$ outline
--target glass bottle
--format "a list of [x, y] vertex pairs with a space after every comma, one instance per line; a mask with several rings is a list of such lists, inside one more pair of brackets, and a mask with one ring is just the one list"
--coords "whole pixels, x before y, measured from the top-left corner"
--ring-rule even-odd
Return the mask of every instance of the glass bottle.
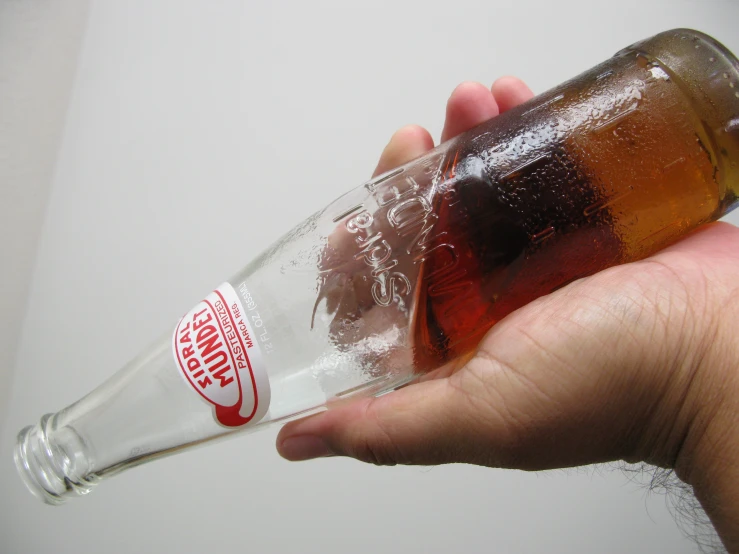
[[58, 504], [71, 496], [87, 493], [101, 479], [131, 467], [210, 440], [322, 410], [333, 401], [358, 395], [381, 395], [407, 383], [416, 376], [447, 364], [463, 364], [486, 331], [509, 313], [536, 298], [610, 266], [642, 259], [737, 206], [739, 183], [739, 61], [713, 38], [692, 30], [672, 30], [633, 45], [577, 77], [441, 145], [420, 158], [361, 185], [304, 221], [185, 315], [173, 330], [83, 399], [19, 432], [15, 453], [16, 466], [30, 490], [49, 504]]

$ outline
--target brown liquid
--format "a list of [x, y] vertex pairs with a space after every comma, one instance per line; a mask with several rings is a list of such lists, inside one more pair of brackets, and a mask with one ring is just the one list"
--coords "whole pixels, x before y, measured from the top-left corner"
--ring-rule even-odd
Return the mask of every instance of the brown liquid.
[[434, 209], [439, 218], [425, 254], [421, 256], [415, 324], [416, 367], [430, 367], [470, 352], [488, 329], [512, 311], [579, 278], [616, 264], [641, 259], [668, 245], [689, 230], [716, 217], [721, 202], [715, 153], [702, 121], [679, 86], [658, 64], [634, 52], [611, 60], [576, 79], [491, 121], [485, 131], [473, 131], [481, 140], [462, 135], [448, 152], [443, 175], [437, 182]]

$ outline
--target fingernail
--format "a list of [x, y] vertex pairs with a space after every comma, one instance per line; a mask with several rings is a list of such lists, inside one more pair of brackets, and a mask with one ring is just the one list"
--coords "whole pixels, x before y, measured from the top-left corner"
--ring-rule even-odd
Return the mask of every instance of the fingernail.
[[279, 453], [285, 458], [291, 461], [301, 461], [330, 456], [334, 454], [323, 439], [317, 436], [311, 435], [300, 435], [285, 439], [279, 446]]

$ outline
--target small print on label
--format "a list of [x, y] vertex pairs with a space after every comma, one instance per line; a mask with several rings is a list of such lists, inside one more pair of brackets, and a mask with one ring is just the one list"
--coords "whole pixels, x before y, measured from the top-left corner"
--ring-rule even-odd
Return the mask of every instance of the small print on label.
[[213, 406], [214, 416], [217, 422], [226, 427], [236, 427], [258, 422], [268, 410], [270, 399], [270, 390], [268, 377], [260, 348], [237, 293], [230, 284], [224, 283], [186, 314], [176, 326], [173, 337], [173, 351], [176, 363], [184, 380], [204, 399]]

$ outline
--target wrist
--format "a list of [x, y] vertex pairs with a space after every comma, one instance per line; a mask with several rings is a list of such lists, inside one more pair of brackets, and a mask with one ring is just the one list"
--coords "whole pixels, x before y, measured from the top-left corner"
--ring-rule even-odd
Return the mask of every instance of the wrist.
[[694, 408], [680, 449], [675, 459], [675, 469], [677, 476], [692, 486], [696, 496], [707, 513], [729, 552], [739, 552], [739, 346], [734, 329], [726, 329], [739, 319], [739, 302], [721, 306], [721, 321], [725, 322], [711, 339], [711, 347], [697, 370], [694, 389], [691, 393], [695, 398], [690, 403]]

